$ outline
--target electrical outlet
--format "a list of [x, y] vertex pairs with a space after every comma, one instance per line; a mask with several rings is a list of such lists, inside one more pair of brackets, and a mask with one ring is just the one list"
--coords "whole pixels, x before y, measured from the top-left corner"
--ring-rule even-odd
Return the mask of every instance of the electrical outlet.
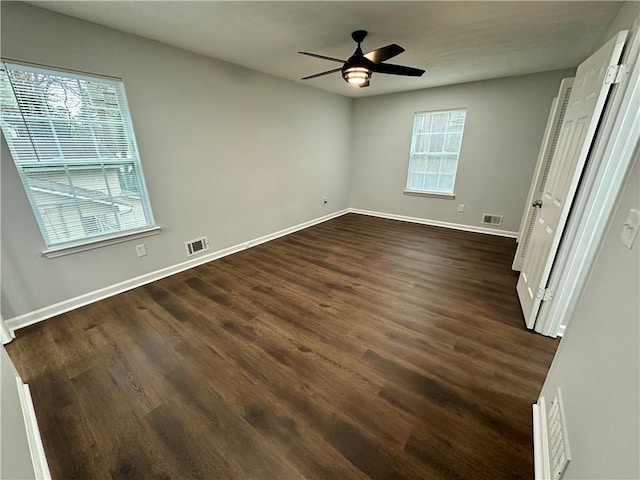
[[141, 244], [136, 246], [136, 252], [138, 257], [146, 256], [147, 254], [147, 252], [145, 244]]
[[464, 204], [459, 204], [458, 207], [457, 211], [460, 213], [463, 213], [464, 212], [464, 208], [465, 208]]

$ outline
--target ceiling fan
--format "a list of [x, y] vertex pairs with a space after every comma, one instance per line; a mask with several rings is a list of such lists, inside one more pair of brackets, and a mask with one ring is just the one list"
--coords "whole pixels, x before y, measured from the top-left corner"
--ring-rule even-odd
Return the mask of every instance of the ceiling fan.
[[358, 45], [352, 56], [346, 61], [341, 59], [313, 53], [305, 52], [298, 52], [298, 53], [335, 62], [343, 63], [342, 67], [334, 69], [301, 78], [306, 80], [341, 71], [344, 80], [350, 84], [356, 85], [362, 88], [369, 86], [372, 73], [380, 73], [405, 76], [414, 76], [418, 77], [423, 75], [426, 71], [421, 69], [399, 65], [384, 63], [384, 61], [394, 57], [405, 51], [402, 47], [396, 44], [391, 44], [363, 54], [361, 44], [368, 32], [364, 30], [356, 30], [351, 35], [353, 39]]

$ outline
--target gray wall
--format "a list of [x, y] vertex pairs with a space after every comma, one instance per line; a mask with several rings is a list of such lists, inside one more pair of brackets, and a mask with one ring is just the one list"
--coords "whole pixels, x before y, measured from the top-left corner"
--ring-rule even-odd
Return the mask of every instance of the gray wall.
[[[351, 186], [351, 206], [356, 208], [473, 226], [481, 226], [481, 214], [486, 213], [504, 215], [502, 229], [508, 231], [518, 230], [551, 103], [558, 90], [561, 78], [573, 76], [575, 70], [563, 70], [523, 76], [463, 84], [404, 93], [355, 99], [352, 153], [354, 159]], [[407, 195], [403, 194], [406, 182], [414, 112], [449, 109], [467, 107], [467, 114], [455, 188], [455, 200]], [[459, 203], [465, 204], [465, 213], [457, 213]]]
[[603, 34], [597, 45], [603, 45], [621, 30], [631, 29], [635, 20], [640, 16], [640, 3], [636, 0], [623, 2], [617, 14], [608, 26], [606, 31]]
[[[1, 2], [1, 56], [12, 59], [120, 77], [124, 80], [155, 218], [163, 229], [160, 235], [54, 259], [42, 258], [43, 241], [3, 138], [1, 155], [2, 231], [2, 314], [6, 319], [185, 261], [184, 241], [207, 234], [214, 251], [286, 228], [348, 207], [349, 157], [351, 118], [351, 100], [127, 34], [23, 4]], [[137, 259], [134, 245], [146, 242], [148, 256]], [[330, 202], [325, 207], [321, 201], [325, 194]]]
[[640, 243], [637, 238], [631, 251], [618, 240], [623, 223], [630, 208], [640, 209], [640, 163], [637, 159], [629, 177], [591, 275], [558, 349], [542, 391], [548, 403], [555, 395], [556, 388], [560, 386], [563, 395], [570, 448], [573, 457], [564, 479], [640, 479], [640, 417], [639, 413], [640, 397]]
[[0, 347], [0, 470], [0, 479], [35, 479], [35, 474], [30, 451], [20, 398], [18, 393], [17, 372], [11, 360], [4, 347]]

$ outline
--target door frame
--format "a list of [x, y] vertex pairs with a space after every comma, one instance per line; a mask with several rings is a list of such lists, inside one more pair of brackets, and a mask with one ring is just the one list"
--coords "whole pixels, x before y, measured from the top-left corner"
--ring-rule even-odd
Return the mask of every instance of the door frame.
[[[631, 166], [640, 152], [640, 38], [639, 29], [640, 17], [637, 17], [630, 32], [621, 63], [629, 66], [630, 70], [619, 83], [613, 86], [609, 104], [578, 193], [571, 211], [571, 217], [563, 238], [548, 285], [552, 298], [547, 302], [543, 302], [534, 327], [535, 331], [551, 337], [562, 336], [570, 319], [594, 263], [619, 195]], [[611, 228], [618, 229], [620, 225], [612, 225]]]

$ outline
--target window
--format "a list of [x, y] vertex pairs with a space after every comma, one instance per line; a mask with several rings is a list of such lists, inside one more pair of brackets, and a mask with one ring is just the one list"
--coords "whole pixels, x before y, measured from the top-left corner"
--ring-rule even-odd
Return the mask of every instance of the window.
[[466, 114], [466, 108], [453, 110], [426, 112], [419, 112], [415, 114], [406, 189], [408, 193], [422, 193], [446, 195], [453, 195], [458, 161], [461, 145]]
[[0, 124], [47, 247], [59, 250], [157, 229], [154, 224], [122, 81], [117, 79], [71, 73], [2, 62], [0, 73]]

